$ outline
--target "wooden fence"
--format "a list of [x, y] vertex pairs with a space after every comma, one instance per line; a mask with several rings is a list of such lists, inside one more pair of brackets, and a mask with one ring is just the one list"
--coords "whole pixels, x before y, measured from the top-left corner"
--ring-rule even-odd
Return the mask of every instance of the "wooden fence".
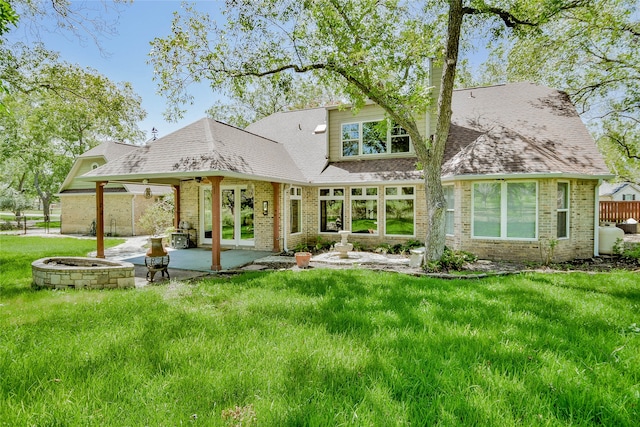
[[617, 223], [622, 222], [630, 218], [640, 221], [640, 201], [600, 201], [599, 212], [599, 220], [602, 222], [615, 222]]

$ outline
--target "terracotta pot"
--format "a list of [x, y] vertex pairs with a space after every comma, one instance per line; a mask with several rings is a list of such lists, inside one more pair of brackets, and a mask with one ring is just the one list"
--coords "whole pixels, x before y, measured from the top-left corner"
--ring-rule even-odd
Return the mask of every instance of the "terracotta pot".
[[146, 256], [151, 257], [159, 257], [166, 256], [167, 252], [164, 248], [162, 241], [163, 241], [163, 237], [151, 237], [151, 247], [146, 251]]
[[296, 252], [295, 255], [297, 266], [300, 268], [307, 268], [309, 265], [310, 259], [312, 254], [309, 252]]

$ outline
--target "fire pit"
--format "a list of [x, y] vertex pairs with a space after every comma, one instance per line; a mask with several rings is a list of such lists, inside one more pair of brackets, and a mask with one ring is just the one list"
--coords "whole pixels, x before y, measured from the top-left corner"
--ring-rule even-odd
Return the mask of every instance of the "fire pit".
[[95, 289], [118, 288], [135, 288], [135, 277], [133, 264], [122, 261], [114, 261], [97, 258], [73, 257], [51, 257], [37, 260], [32, 263], [33, 287], [38, 289], [43, 288], [68, 289]]

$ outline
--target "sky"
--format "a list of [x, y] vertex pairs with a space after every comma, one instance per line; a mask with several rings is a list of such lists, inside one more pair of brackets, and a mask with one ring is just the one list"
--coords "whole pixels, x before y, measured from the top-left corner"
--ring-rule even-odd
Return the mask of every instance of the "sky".
[[[99, 10], [105, 21], [118, 20], [114, 27], [117, 34], [100, 36], [99, 42], [103, 52], [89, 38], [81, 39], [68, 33], [40, 32], [39, 36], [47, 49], [60, 53], [61, 60], [84, 67], [91, 67], [114, 82], [131, 82], [134, 91], [142, 100], [142, 107], [147, 113], [147, 117], [139, 123], [139, 128], [146, 133], [147, 140], [152, 137], [151, 130], [154, 126], [158, 131], [157, 137], [164, 136], [206, 116], [205, 111], [213, 104], [217, 97], [206, 84], [194, 87], [191, 93], [195, 96], [194, 105], [188, 106], [184, 118], [176, 122], [167, 122], [162, 114], [166, 107], [166, 100], [156, 93], [157, 83], [153, 81], [153, 66], [147, 63], [151, 49], [150, 42], [154, 37], [164, 37], [169, 33], [174, 11], [181, 10], [181, 1], [165, 0], [135, 0], [133, 4], [120, 6], [120, 13], [105, 13], [101, 1], [90, 1], [80, 2], [73, 0], [77, 4], [85, 3], [87, 8]], [[20, 26], [11, 32], [8, 40], [32, 42], [36, 39], [31, 30]], [[213, 0], [192, 2], [197, 3], [198, 9], [210, 11], [212, 15], [217, 14], [223, 2]]]

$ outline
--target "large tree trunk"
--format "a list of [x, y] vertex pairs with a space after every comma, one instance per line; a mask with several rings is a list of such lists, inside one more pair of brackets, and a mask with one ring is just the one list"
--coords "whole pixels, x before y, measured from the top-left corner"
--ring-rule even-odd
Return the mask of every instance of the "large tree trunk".
[[441, 172], [445, 146], [447, 141], [452, 113], [451, 107], [456, 68], [463, 15], [462, 0], [449, 0], [450, 7], [448, 21], [447, 39], [440, 93], [438, 101], [437, 121], [435, 137], [429, 151], [428, 158], [424, 171], [427, 212], [426, 253], [426, 261], [438, 260], [442, 257], [445, 245], [445, 223], [446, 203], [441, 183]]

